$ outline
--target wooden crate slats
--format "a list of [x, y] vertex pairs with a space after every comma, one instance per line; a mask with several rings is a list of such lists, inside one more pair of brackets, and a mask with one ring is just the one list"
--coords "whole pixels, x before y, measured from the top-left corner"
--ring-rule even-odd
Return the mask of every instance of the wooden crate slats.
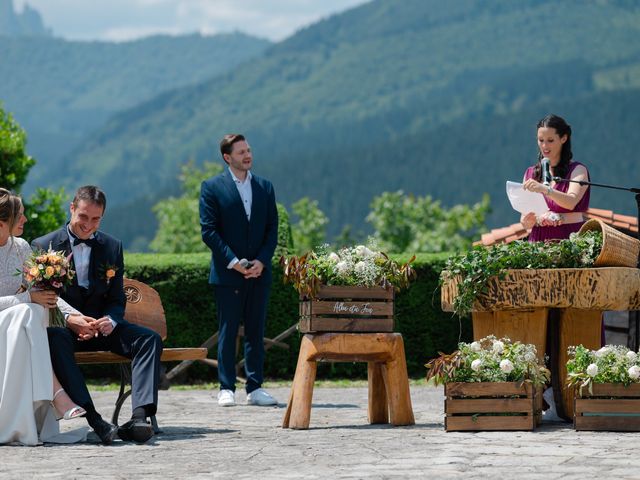
[[579, 430], [606, 431], [640, 431], [640, 384], [633, 384], [626, 387], [620, 384], [594, 384], [591, 393], [585, 387], [582, 392], [582, 396], [576, 391], [575, 402], [574, 429]]
[[299, 309], [300, 316], [299, 329], [302, 333], [319, 332], [392, 332], [394, 327], [394, 293], [393, 289], [359, 287], [322, 286], [314, 299], [301, 299]]
[[445, 395], [453, 397], [458, 396], [511, 396], [516, 395], [527, 396], [531, 395], [533, 388], [529, 382], [525, 382], [521, 384], [514, 382], [451, 382], [445, 384]]
[[539, 423], [539, 412], [536, 411], [539, 404], [538, 392], [529, 381], [519, 384], [512, 382], [480, 382], [458, 383], [453, 382], [445, 384], [445, 431], [514, 430], [533, 430], [535, 425]]
[[507, 417], [491, 416], [454, 416], [445, 418], [445, 431], [490, 431], [513, 430], [534, 430], [534, 416], [511, 416]]
[[393, 288], [372, 287], [328, 286], [321, 286], [316, 296], [317, 300], [347, 298], [356, 300], [367, 299], [379, 299], [393, 301], [394, 297], [394, 292]]

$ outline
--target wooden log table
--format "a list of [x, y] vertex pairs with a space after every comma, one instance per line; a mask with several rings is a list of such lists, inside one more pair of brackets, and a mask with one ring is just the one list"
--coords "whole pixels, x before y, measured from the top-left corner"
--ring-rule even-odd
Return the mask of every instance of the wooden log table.
[[[566, 386], [566, 363], [568, 359], [567, 347], [581, 344], [587, 348], [596, 349], [601, 346], [602, 312], [608, 310], [640, 310], [640, 270], [635, 268], [606, 267], [604, 268], [576, 269], [510, 270], [502, 281], [497, 278], [490, 279], [487, 293], [476, 300], [472, 310], [473, 333], [474, 340], [493, 335], [536, 345], [539, 359], [543, 359], [547, 346], [548, 329], [552, 329], [549, 339], [558, 342], [550, 353], [550, 367], [555, 393], [562, 396], [556, 403], [559, 414], [573, 419], [574, 407], [573, 403], [574, 391]], [[442, 286], [441, 301], [443, 311], [453, 311], [453, 302], [456, 296], [458, 280], [454, 279]]]
[[302, 338], [298, 362], [282, 428], [309, 429], [313, 390], [317, 367], [317, 361], [325, 360], [350, 362], [357, 361], [368, 362], [369, 401], [368, 406], [368, 415], [370, 424], [389, 423], [396, 426], [415, 424], [410, 395], [403, 341], [400, 333], [323, 333], [319, 334], [307, 334]]

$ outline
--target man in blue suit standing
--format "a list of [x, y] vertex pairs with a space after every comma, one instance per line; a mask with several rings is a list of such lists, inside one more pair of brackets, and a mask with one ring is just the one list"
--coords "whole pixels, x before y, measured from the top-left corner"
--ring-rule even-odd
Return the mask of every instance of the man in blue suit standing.
[[221, 406], [235, 406], [235, 374], [236, 340], [240, 322], [244, 323], [244, 346], [247, 404], [264, 406], [277, 404], [276, 400], [262, 388], [264, 355], [263, 341], [271, 279], [271, 260], [277, 244], [278, 217], [273, 186], [269, 181], [252, 174], [252, 152], [244, 136], [239, 134], [224, 135], [220, 143], [221, 154], [228, 167], [224, 172], [202, 182], [199, 208], [203, 242], [211, 249], [212, 257], [209, 282], [215, 285], [215, 294], [219, 327], [218, 354], [218, 368], [220, 384], [217, 403]]

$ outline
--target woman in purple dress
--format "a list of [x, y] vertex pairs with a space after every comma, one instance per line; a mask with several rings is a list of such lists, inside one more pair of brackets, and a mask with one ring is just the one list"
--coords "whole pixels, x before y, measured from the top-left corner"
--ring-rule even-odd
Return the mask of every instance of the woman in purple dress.
[[549, 161], [551, 176], [578, 181], [589, 181], [589, 172], [583, 164], [573, 161], [571, 146], [571, 128], [563, 118], [550, 114], [537, 123], [538, 162], [526, 170], [523, 181], [523, 189], [543, 194], [549, 210], [538, 217], [533, 211], [522, 215], [521, 223], [530, 233], [528, 239], [534, 241], [556, 240], [569, 238], [570, 234], [578, 231], [584, 222], [583, 212], [587, 210], [589, 205], [590, 187], [576, 183], [552, 181], [548, 186], [542, 183], [542, 159], [546, 157]]

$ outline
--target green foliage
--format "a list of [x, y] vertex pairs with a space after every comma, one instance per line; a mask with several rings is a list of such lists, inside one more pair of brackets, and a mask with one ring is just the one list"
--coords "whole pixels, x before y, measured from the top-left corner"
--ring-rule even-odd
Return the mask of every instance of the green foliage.
[[285, 283], [291, 283], [301, 296], [313, 298], [322, 285], [353, 286], [372, 287], [376, 286], [387, 287], [393, 286], [398, 291], [407, 287], [417, 277], [410, 264], [416, 257], [411, 258], [408, 262], [401, 266], [382, 252], [374, 251], [363, 245], [353, 247], [345, 247], [335, 252], [330, 252], [324, 246], [298, 257], [281, 258]]
[[550, 378], [550, 372], [538, 361], [538, 354], [535, 345], [518, 342], [513, 342], [508, 338], [497, 339], [492, 335], [471, 343], [461, 342], [458, 346], [458, 350], [451, 354], [442, 354], [427, 364], [427, 380], [434, 379], [436, 384], [451, 382], [521, 382], [528, 380], [537, 385], [546, 384]]
[[466, 205], [457, 205], [448, 210], [442, 207], [440, 201], [434, 201], [430, 196], [416, 197], [398, 192], [385, 192], [373, 199], [367, 220], [374, 226], [375, 231], [374, 235], [382, 248], [391, 252], [430, 252], [459, 251], [470, 247], [474, 237], [484, 230], [484, 222], [489, 209], [489, 196], [484, 194], [482, 201], [470, 207]]
[[205, 162], [202, 167], [198, 167], [191, 161], [183, 165], [179, 179], [183, 193], [179, 198], [171, 197], [161, 201], [154, 206], [153, 210], [157, 217], [159, 226], [155, 237], [150, 245], [153, 250], [163, 253], [190, 253], [207, 251], [207, 247], [202, 241], [199, 219], [199, 204], [200, 184], [206, 179], [219, 174], [222, 170], [222, 166], [212, 162]]
[[293, 249], [293, 240], [292, 229], [289, 215], [284, 205], [277, 203], [278, 219], [278, 241], [276, 249], [274, 253], [274, 258], [279, 259], [280, 257], [288, 255]]
[[[199, 346], [218, 329], [213, 288], [208, 284], [209, 264], [209, 255], [204, 254], [127, 254], [125, 260], [125, 273], [127, 277], [137, 279], [147, 283], [159, 291], [167, 318], [168, 337], [166, 343], [168, 347]], [[414, 265], [419, 277], [409, 287], [396, 295], [395, 307], [396, 331], [403, 333], [409, 373], [413, 376], [424, 376], [424, 361], [437, 355], [437, 351], [453, 351], [458, 342], [471, 338], [470, 320], [457, 321], [440, 309], [438, 280], [446, 255], [419, 255]], [[274, 281], [271, 290], [266, 328], [266, 335], [272, 338], [296, 323], [299, 315], [299, 297], [294, 287], [281, 283], [282, 271], [274, 264]], [[266, 352], [265, 373], [268, 377], [291, 379], [295, 370], [301, 336], [295, 333], [283, 342], [289, 345], [289, 350], [273, 347]], [[366, 377], [366, 363], [332, 363], [319, 365], [319, 378]], [[210, 379], [217, 374], [215, 370], [203, 365], [195, 365], [189, 369], [190, 379]], [[403, 263], [410, 259], [406, 256], [394, 256], [393, 260]], [[210, 357], [215, 358], [215, 348], [210, 351]]]
[[489, 279], [493, 277], [503, 278], [507, 270], [512, 269], [582, 268], [586, 268], [593, 265], [602, 247], [602, 233], [598, 231], [589, 231], [580, 235], [573, 233], [570, 238], [556, 242], [539, 242], [517, 241], [505, 244], [500, 244], [489, 247], [478, 246], [467, 252], [456, 255], [448, 259], [446, 267], [441, 278], [442, 283], [456, 280], [458, 291], [453, 305], [455, 313], [461, 316], [467, 315], [471, 310], [476, 299], [487, 292]]
[[326, 227], [329, 221], [325, 214], [321, 211], [318, 205], [318, 201], [312, 200], [307, 197], [303, 197], [292, 205], [292, 209], [297, 218], [297, 222], [291, 225], [293, 236], [293, 243], [295, 248], [298, 253], [308, 252], [325, 243], [326, 236]]
[[35, 163], [35, 160], [26, 153], [26, 133], [14, 119], [10, 113], [4, 111], [0, 102], [0, 186], [9, 190], [18, 191], [26, 179], [28, 172]]
[[[4, 111], [0, 102], [0, 187], [19, 192], [31, 168], [35, 164], [35, 160], [26, 153], [26, 133], [14, 119], [11, 114]], [[23, 234], [26, 239], [32, 239], [58, 228], [65, 220], [66, 216], [64, 206], [66, 196], [62, 188], [56, 192], [49, 189], [38, 188], [28, 201], [23, 201], [27, 220]]]
[[69, 199], [63, 188], [56, 192], [49, 189], [38, 188], [25, 205], [25, 215], [28, 220], [24, 227], [24, 237], [27, 239], [33, 239], [55, 230], [59, 228], [66, 220], [66, 212], [65, 208]]
[[592, 394], [592, 383], [609, 383], [622, 384], [626, 386], [640, 381], [640, 358], [637, 353], [624, 346], [616, 345], [607, 345], [595, 351], [580, 345], [569, 348], [569, 359], [567, 363], [568, 385], [579, 387], [579, 393], [582, 394], [583, 387], [587, 387]]

